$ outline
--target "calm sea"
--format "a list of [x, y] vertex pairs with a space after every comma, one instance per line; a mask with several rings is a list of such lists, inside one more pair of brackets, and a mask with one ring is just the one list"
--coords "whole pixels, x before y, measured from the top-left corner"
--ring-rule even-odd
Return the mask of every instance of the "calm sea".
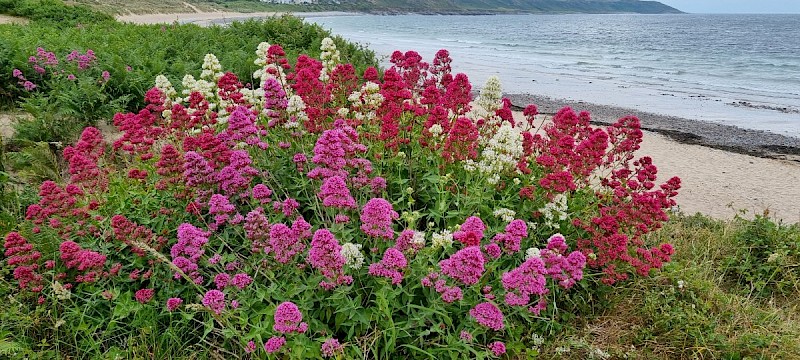
[[509, 15], [487, 16], [427, 16], [419, 15], [385, 16], [361, 15], [307, 18], [340, 35], [368, 46], [384, 57], [396, 50], [416, 50], [429, 60], [438, 49], [449, 49], [453, 58], [454, 71], [466, 73], [479, 88], [489, 75], [499, 75], [507, 92], [536, 94], [624, 107], [775, 132], [800, 138], [800, 15]]

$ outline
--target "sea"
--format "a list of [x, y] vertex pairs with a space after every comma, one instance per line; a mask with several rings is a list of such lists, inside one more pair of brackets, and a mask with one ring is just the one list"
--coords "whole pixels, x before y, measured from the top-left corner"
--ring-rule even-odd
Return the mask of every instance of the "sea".
[[447, 49], [453, 59], [453, 72], [464, 72], [478, 89], [491, 74], [499, 77], [506, 93], [522, 93], [629, 108], [641, 111], [720, 123], [800, 138], [800, 15], [685, 14], [673, 15], [649, 15], [627, 14], [597, 15], [570, 14], [566, 15], [482, 15], [478, 16], [430, 15], [367, 15], [307, 17], [306, 21], [316, 23], [347, 39], [367, 46], [380, 56], [384, 66], [390, 66], [388, 59], [391, 52], [415, 50], [430, 62], [438, 49]]

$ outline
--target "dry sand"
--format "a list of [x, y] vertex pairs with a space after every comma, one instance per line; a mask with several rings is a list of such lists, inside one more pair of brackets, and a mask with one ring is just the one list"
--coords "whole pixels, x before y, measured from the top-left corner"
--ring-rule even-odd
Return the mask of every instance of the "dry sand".
[[655, 165], [659, 168], [659, 178], [665, 180], [673, 176], [680, 176], [683, 185], [676, 200], [684, 213], [691, 214], [699, 212], [721, 219], [730, 219], [741, 210], [745, 210], [748, 218], [768, 210], [771, 217], [790, 223], [800, 223], [800, 163], [788, 161], [769, 159], [734, 153], [702, 146], [682, 144], [669, 139], [662, 135], [645, 131], [645, 137], [638, 154], [652, 156]]
[[204, 12], [182, 13], [160, 14], [140, 14], [122, 15], [117, 17], [118, 21], [142, 24], [170, 24], [174, 22], [183, 23], [192, 23], [203, 26], [214, 24], [224, 24], [235, 21], [241, 21], [253, 18], [264, 18], [289, 14], [303, 18], [312, 17], [344, 16], [357, 14], [349, 12], [326, 11], [328, 12], [300, 12], [296, 13], [280, 12], [256, 12], [250, 13], [228, 12]]
[[274, 16], [280, 13], [272, 12], [245, 13], [231, 12], [193, 12], [190, 13], [154, 14], [135, 14], [118, 16], [116, 19], [122, 22], [127, 22], [139, 24], [169, 24], [174, 22], [183, 23], [193, 23], [204, 24], [214, 20], [224, 20], [245, 19], [255, 17], [267, 17]]
[[25, 24], [29, 21], [27, 19], [18, 17], [0, 14], [0, 24]]

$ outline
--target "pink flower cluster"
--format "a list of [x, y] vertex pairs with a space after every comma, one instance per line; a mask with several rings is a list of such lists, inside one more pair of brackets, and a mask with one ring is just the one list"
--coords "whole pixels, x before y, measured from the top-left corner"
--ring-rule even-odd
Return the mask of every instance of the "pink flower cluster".
[[505, 232], [495, 235], [493, 241], [502, 246], [503, 250], [507, 253], [515, 253], [520, 251], [521, 241], [528, 236], [527, 225], [523, 220], [516, 219], [509, 223], [505, 228]]
[[262, 150], [266, 150], [269, 145], [260, 138], [267, 134], [266, 130], [260, 129], [256, 124], [256, 116], [253, 111], [244, 106], [239, 105], [233, 110], [228, 118], [228, 128], [223, 132], [218, 135], [220, 139], [227, 142], [230, 147], [234, 147], [238, 142], [243, 142], [250, 146], [254, 146]]
[[102, 270], [106, 261], [106, 256], [94, 251], [82, 249], [77, 243], [70, 241], [64, 241], [59, 245], [60, 258], [68, 269], [74, 269], [84, 274], [76, 276], [76, 282], [96, 282], [103, 273]]
[[362, 223], [361, 230], [369, 236], [387, 239], [392, 239], [394, 236], [394, 231], [392, 228], [392, 221], [399, 218], [399, 214], [393, 210], [391, 203], [381, 198], [373, 198], [368, 201], [363, 208], [360, 218]]
[[484, 232], [486, 228], [483, 222], [479, 217], [473, 216], [467, 218], [458, 231], [453, 233], [453, 238], [463, 244], [467, 247], [479, 245], [484, 236]]
[[[203, 231], [188, 223], [182, 223], [178, 229], [178, 241], [171, 249], [172, 263], [197, 284], [202, 283], [203, 278], [200, 274], [198, 264], [199, 260], [205, 252], [203, 246], [208, 243], [208, 233]], [[181, 277], [181, 273], [175, 273], [176, 280]]]
[[491, 303], [487, 302], [479, 303], [469, 311], [470, 316], [472, 317], [481, 325], [494, 330], [499, 331], [505, 327], [504, 322], [504, 316], [501, 310]]
[[181, 298], [169, 298], [166, 303], [167, 309], [171, 312], [175, 311], [176, 310], [182, 305], [183, 301]]
[[229, 159], [229, 163], [216, 174], [216, 183], [225, 195], [230, 197], [237, 196], [244, 197], [249, 196], [250, 184], [252, 180], [259, 172], [251, 166], [252, 161], [248, 152], [243, 150], [235, 150], [230, 153]]
[[488, 347], [490, 351], [492, 351], [493, 355], [498, 357], [506, 353], [506, 347], [504, 343], [499, 341], [496, 341], [491, 343]]
[[402, 282], [403, 278], [403, 271], [408, 265], [407, 261], [402, 252], [395, 248], [390, 248], [386, 250], [381, 261], [370, 265], [368, 273], [373, 276], [385, 277], [391, 280], [393, 286]]
[[359, 156], [367, 151], [366, 147], [360, 143], [358, 133], [339, 118], [334, 124], [334, 128], [323, 132], [318, 138], [314, 147], [312, 160], [317, 166], [306, 175], [311, 179], [323, 179], [337, 175], [345, 179], [349, 178], [351, 168], [358, 171], [353, 181], [363, 185], [368, 184], [367, 176], [372, 173], [372, 166], [370, 161]]
[[318, 195], [322, 200], [324, 206], [345, 209], [358, 207], [355, 200], [352, 196], [343, 178], [337, 175], [326, 178], [320, 188]]
[[218, 290], [208, 290], [202, 300], [202, 304], [213, 312], [218, 315], [222, 313], [226, 306], [225, 299], [225, 294]]
[[267, 353], [270, 354], [277, 352], [285, 345], [286, 341], [285, 337], [281, 337], [273, 336], [264, 344], [264, 348]]
[[17, 232], [11, 232], [5, 237], [4, 248], [5, 248], [6, 264], [14, 268], [13, 275], [15, 280], [19, 282], [20, 289], [28, 289], [34, 292], [40, 292], [42, 289], [43, 276], [38, 272], [41, 255], [40, 251], [35, 251], [33, 245], [30, 243]]
[[269, 234], [269, 243], [271, 251], [274, 252], [276, 261], [282, 264], [286, 264], [293, 260], [296, 255], [301, 253], [306, 248], [305, 240], [311, 237], [311, 225], [302, 218], [298, 218], [293, 223], [291, 228], [281, 223], [274, 224], [270, 227]]
[[338, 340], [334, 338], [330, 338], [325, 341], [321, 346], [321, 352], [324, 358], [329, 358], [334, 357], [338, 354], [342, 353], [344, 349], [343, 345], [340, 344]]
[[92, 49], [88, 49], [85, 54], [81, 54], [78, 50], [74, 50], [66, 56], [66, 60], [70, 62], [75, 62], [77, 65], [79, 70], [84, 70], [88, 68], [96, 61], [96, 56]]
[[314, 233], [310, 249], [307, 260], [311, 267], [319, 271], [328, 280], [324, 280], [319, 284], [323, 289], [330, 290], [339, 285], [352, 283], [352, 277], [344, 274], [343, 267], [347, 261], [341, 254], [342, 247], [329, 230], [325, 229], [319, 229]]
[[440, 261], [439, 266], [442, 274], [446, 275], [451, 278], [460, 282], [465, 285], [474, 285], [479, 281], [485, 269], [484, 265], [485, 261], [484, 256], [479, 247], [475, 246], [470, 246], [456, 252], [447, 259]]
[[274, 316], [274, 323], [273, 330], [283, 334], [292, 333], [297, 333], [301, 334], [306, 332], [308, 328], [308, 324], [302, 321], [303, 317], [298, 307], [293, 302], [283, 302], [277, 306]]
[[154, 295], [155, 291], [151, 288], [147, 288], [145, 289], [141, 289], [136, 292], [134, 298], [135, 296], [136, 301], [142, 304], [144, 304], [150, 301]]

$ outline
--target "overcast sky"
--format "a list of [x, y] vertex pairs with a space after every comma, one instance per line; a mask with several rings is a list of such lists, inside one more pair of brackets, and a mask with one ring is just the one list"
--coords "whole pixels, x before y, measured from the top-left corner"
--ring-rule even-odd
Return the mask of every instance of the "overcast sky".
[[800, 13], [800, 0], [658, 0], [661, 2], [686, 12], [695, 13]]

